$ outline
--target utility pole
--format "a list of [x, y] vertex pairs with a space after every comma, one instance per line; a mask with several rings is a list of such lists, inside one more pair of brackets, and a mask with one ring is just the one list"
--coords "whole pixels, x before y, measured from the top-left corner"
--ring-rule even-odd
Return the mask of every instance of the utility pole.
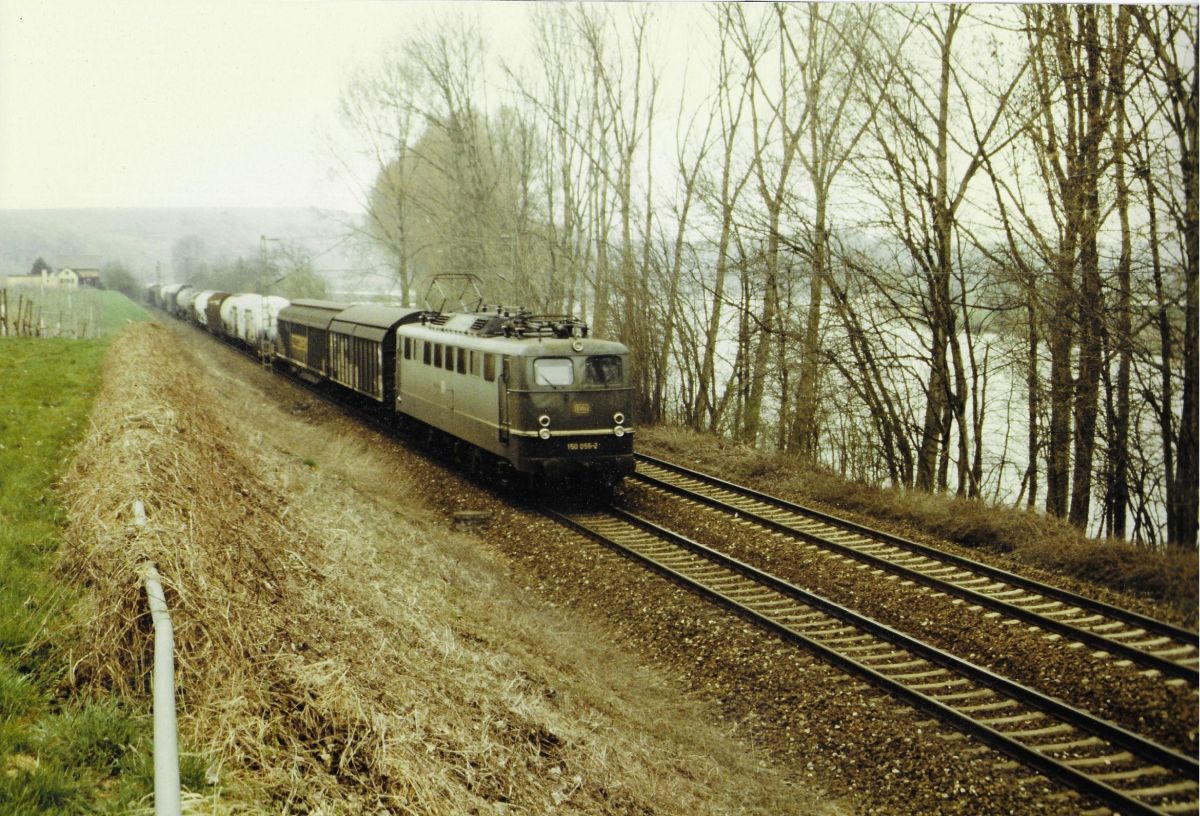
[[284, 239], [260, 235], [260, 256], [259, 279], [259, 294], [266, 295], [266, 290], [271, 284], [269, 283], [270, 277], [267, 270], [267, 258], [268, 260], [267, 245], [269, 242], [282, 243]]

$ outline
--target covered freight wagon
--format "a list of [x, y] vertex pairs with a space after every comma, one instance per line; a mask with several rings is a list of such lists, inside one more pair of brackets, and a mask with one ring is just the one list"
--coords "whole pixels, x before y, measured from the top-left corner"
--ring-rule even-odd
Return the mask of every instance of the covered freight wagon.
[[395, 400], [395, 382], [396, 330], [398, 326], [418, 321], [424, 312], [417, 310], [369, 304], [350, 306], [335, 316], [329, 324], [329, 368], [327, 374], [332, 380], [391, 407]]
[[280, 310], [277, 322], [278, 336], [276, 340], [276, 355], [301, 372], [310, 372], [324, 378], [328, 371], [329, 324], [337, 314], [347, 309], [348, 304], [319, 300], [297, 300]]

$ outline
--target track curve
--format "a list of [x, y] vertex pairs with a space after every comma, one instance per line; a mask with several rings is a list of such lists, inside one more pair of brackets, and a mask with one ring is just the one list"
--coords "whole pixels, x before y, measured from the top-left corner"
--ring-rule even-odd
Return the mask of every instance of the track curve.
[[991, 672], [631, 514], [616, 509], [568, 513], [544, 507], [543, 512], [568, 527], [632, 559], [967, 734], [1052, 779], [1120, 813], [1161, 814], [1196, 813], [1200, 807], [1196, 760]]
[[637, 454], [638, 471], [632, 478], [815, 545], [828, 552], [854, 560], [1084, 644], [1195, 687], [1200, 686], [1200, 653], [1195, 632], [1001, 569], [870, 528], [644, 454]]

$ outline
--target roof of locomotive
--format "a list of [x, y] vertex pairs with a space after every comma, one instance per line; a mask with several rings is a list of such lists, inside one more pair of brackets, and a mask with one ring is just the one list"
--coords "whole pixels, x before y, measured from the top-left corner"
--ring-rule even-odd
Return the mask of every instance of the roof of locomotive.
[[425, 312], [421, 317], [421, 323], [447, 332], [484, 337], [547, 338], [586, 338], [588, 334], [587, 324], [569, 315], [534, 314], [522, 309], [509, 309], [502, 306], [490, 306], [463, 312]]
[[525, 335], [483, 334], [456, 329], [453, 323], [449, 321], [442, 325], [427, 323], [412, 323], [398, 327], [398, 334], [427, 341], [459, 345], [490, 352], [514, 356], [532, 356], [586, 354], [628, 354], [628, 348], [619, 342], [581, 337], [562, 337], [551, 335]]

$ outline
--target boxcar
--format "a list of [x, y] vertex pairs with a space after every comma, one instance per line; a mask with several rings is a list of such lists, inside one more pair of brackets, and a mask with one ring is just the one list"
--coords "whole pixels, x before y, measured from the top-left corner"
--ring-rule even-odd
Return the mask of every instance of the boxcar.
[[348, 308], [348, 304], [319, 300], [297, 300], [280, 310], [277, 321], [276, 356], [308, 379], [326, 377], [328, 373], [328, 338], [329, 324], [337, 314]]
[[327, 375], [332, 380], [372, 399], [391, 409], [395, 402], [396, 342], [396, 329], [403, 324], [418, 321], [424, 312], [417, 310], [369, 304], [350, 306], [336, 315], [329, 324], [329, 363]]

